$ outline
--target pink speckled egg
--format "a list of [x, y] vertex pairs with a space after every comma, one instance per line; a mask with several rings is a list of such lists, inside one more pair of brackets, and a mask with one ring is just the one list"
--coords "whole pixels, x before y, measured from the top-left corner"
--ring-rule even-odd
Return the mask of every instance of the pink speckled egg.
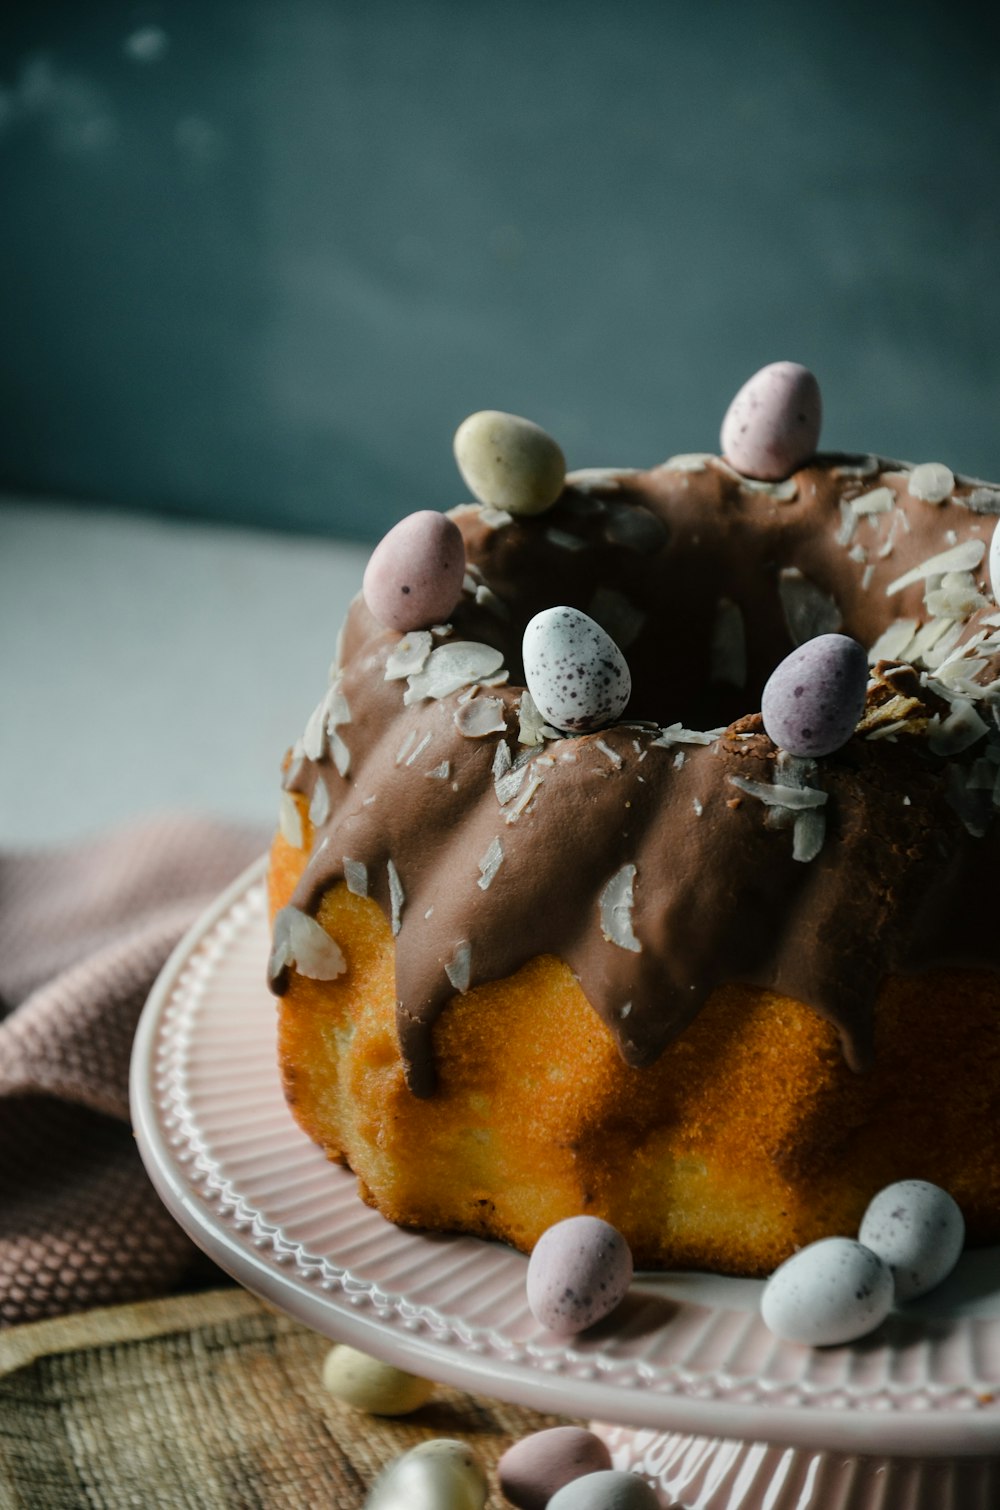
[[869, 671], [865, 650], [855, 639], [835, 632], [814, 637], [796, 648], [776, 668], [762, 690], [763, 725], [772, 742], [792, 755], [813, 758], [828, 755], [841, 748], [851, 738], [864, 710]]
[[403, 632], [425, 628], [446, 621], [459, 601], [465, 570], [464, 540], [456, 524], [444, 514], [424, 509], [406, 517], [388, 531], [372, 553], [363, 577], [363, 595], [370, 612], [385, 627]]
[[611, 1468], [612, 1462], [608, 1446], [594, 1433], [581, 1427], [559, 1426], [537, 1432], [513, 1444], [501, 1457], [497, 1466], [499, 1485], [506, 1499], [520, 1510], [544, 1510], [555, 1493], [566, 1484], [579, 1477]]
[[815, 377], [807, 368], [794, 362], [782, 361], [765, 366], [752, 376], [737, 393], [727, 411], [721, 431], [721, 445], [724, 458], [743, 476], [763, 480], [780, 480], [788, 477], [814, 455], [819, 441], [822, 409], [819, 386]]
[[532, 1313], [542, 1325], [555, 1332], [569, 1336], [591, 1326], [614, 1310], [626, 1293], [633, 1277], [632, 1254], [624, 1237], [612, 1225], [594, 1216], [581, 1215], [560, 1221], [544, 1232], [531, 1253], [527, 1274], [527, 1300]]

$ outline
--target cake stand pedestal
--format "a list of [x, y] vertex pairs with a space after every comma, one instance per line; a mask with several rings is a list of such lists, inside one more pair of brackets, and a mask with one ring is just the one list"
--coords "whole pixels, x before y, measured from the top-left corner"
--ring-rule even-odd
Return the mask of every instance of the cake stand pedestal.
[[996, 1510], [1000, 1505], [1000, 1254], [967, 1253], [947, 1284], [850, 1348], [807, 1349], [777, 1341], [759, 1319], [760, 1283], [693, 1274], [639, 1275], [615, 1315], [569, 1342], [540, 1329], [525, 1303], [525, 1258], [509, 1248], [469, 1238], [401, 1231], [360, 1201], [352, 1174], [330, 1163], [299, 1129], [286, 1108], [275, 1063], [274, 1003], [262, 982], [268, 942], [262, 860], [220, 897], [176, 949], [152, 992], [136, 1034], [131, 1077], [132, 1114], [139, 1150], [164, 1203], [196, 1242], [243, 1285], [309, 1327], [417, 1374], [545, 1411], [593, 1420], [619, 1467], [638, 1472], [656, 1487], [663, 1505], [688, 1510]]

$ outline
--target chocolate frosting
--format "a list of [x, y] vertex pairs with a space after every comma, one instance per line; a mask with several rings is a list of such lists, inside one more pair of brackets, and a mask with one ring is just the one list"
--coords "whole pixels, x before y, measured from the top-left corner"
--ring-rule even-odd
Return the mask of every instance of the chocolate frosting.
[[[431, 635], [403, 637], [378, 625], [359, 596], [349, 610], [334, 687], [286, 764], [285, 788], [309, 797], [315, 821], [310, 859], [290, 905], [314, 916], [327, 889], [344, 878], [377, 900], [396, 931], [397, 1024], [409, 1085], [420, 1097], [434, 1093], [433, 1023], [457, 991], [509, 975], [538, 954], [566, 960], [629, 1065], [653, 1062], [722, 982], [745, 982], [802, 1000], [837, 1026], [848, 1062], [858, 1070], [871, 1063], [873, 1004], [886, 975], [950, 964], [1000, 969], [1000, 936], [974, 915], [999, 859], [992, 803], [993, 699], [995, 609], [980, 561], [973, 589], [938, 641], [968, 659], [962, 697], [924, 665], [920, 675], [880, 666], [860, 730], [841, 751], [816, 762], [791, 761], [769, 741], [757, 712], [765, 679], [797, 642], [838, 627], [870, 647], [896, 619], [930, 620], [924, 593], [950, 581], [941, 571], [887, 593], [901, 575], [965, 540], [988, 545], [1000, 496], [980, 484], [958, 483], [950, 500], [936, 506], [908, 493], [909, 468], [875, 458], [822, 456], [780, 485], [749, 484], [715, 457], [681, 457], [645, 473], [578, 474], [546, 515], [515, 520], [469, 504], [451, 512], [465, 537], [470, 574], [451, 623]], [[540, 728], [524, 695], [520, 645], [527, 620], [552, 604], [573, 605], [601, 621], [627, 654], [634, 690], [622, 722], [598, 733], [568, 737]], [[491, 686], [492, 673], [442, 696], [420, 696], [428, 682], [398, 674], [400, 657], [461, 642], [496, 648], [510, 681]], [[276, 949], [270, 979], [276, 992], [288, 988], [287, 955]], [[949, 731], [964, 708], [979, 709], [971, 739]]]

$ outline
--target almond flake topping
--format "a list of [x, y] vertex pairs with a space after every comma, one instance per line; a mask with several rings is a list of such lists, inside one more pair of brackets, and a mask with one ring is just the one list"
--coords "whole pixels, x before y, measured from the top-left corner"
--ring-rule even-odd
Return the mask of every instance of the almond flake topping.
[[534, 702], [529, 691], [525, 689], [521, 696], [519, 711], [519, 743], [530, 746], [541, 744], [544, 739], [543, 731], [545, 727], [544, 718]]
[[635, 864], [630, 863], [621, 867], [610, 879], [602, 892], [599, 904], [602, 936], [609, 942], [625, 950], [638, 953], [642, 947], [633, 930], [632, 917], [634, 902], [634, 884], [637, 872]]
[[280, 833], [289, 845], [302, 850], [305, 842], [304, 830], [298, 805], [291, 794], [285, 790], [280, 793], [278, 820]]
[[433, 648], [433, 642], [431, 632], [422, 630], [408, 633], [398, 643], [386, 660], [384, 680], [387, 681], [405, 678], [422, 670]]
[[365, 863], [348, 857], [344, 857], [343, 864], [345, 883], [349, 892], [360, 897], [368, 897], [368, 871]]
[[907, 482], [907, 489], [911, 496], [929, 504], [936, 505], [941, 503], [950, 496], [955, 486], [955, 477], [951, 470], [942, 463], [928, 462], [917, 466], [909, 476]]
[[887, 586], [885, 595], [890, 596], [929, 577], [948, 573], [974, 570], [982, 561], [986, 548], [984, 541], [969, 539], [925, 560]]
[[728, 781], [745, 793], [759, 800], [765, 805], [782, 807], [794, 811], [821, 807], [827, 802], [829, 794], [825, 791], [789, 785], [761, 782], [730, 774]]
[[453, 716], [456, 727], [463, 736], [476, 739], [485, 737], [493, 733], [506, 733], [506, 725], [503, 702], [500, 698], [476, 697], [456, 710]]
[[441, 699], [492, 675], [500, 669], [503, 658], [502, 653], [493, 647], [474, 641], [453, 641], [436, 647], [430, 654], [422, 671], [409, 675], [403, 705], [410, 706], [426, 698]]
[[685, 728], [678, 722], [662, 729], [658, 737], [651, 741], [651, 746], [670, 748], [677, 744], [700, 745], [712, 745], [723, 731], [721, 729], [710, 731], [698, 731]]
[[450, 761], [444, 760], [439, 765], [424, 773], [425, 778], [440, 780], [447, 780], [450, 776]]
[[505, 811], [505, 821], [509, 824], [517, 821], [531, 801], [544, 780], [542, 776], [532, 771], [529, 781], [508, 811]]
[[477, 884], [484, 891], [488, 889], [501, 865], [504, 857], [503, 848], [500, 840], [497, 836], [491, 843], [478, 863], [479, 869], [481, 873]]
[[797, 646], [819, 635], [839, 630], [844, 622], [839, 607], [833, 598], [817, 586], [796, 567], [787, 567], [779, 572], [778, 589], [786, 625], [793, 642]]
[[317, 772], [317, 778], [309, 805], [309, 818], [314, 827], [319, 828], [325, 824], [330, 814], [330, 799], [326, 784]]
[[471, 979], [471, 946], [468, 940], [462, 940], [457, 946], [451, 961], [445, 965], [445, 973], [453, 988], [462, 995], [468, 991]]
[[325, 981], [337, 978], [346, 970], [346, 962], [338, 944], [315, 919], [293, 907], [282, 908], [275, 918], [272, 969], [294, 964], [299, 974], [309, 979]]
[[1000, 489], [987, 486], [979, 486], [966, 498], [957, 500], [975, 513], [990, 515], [1000, 514]]
[[892, 489], [882, 486], [869, 491], [851, 500], [849, 505], [857, 516], [873, 515], [890, 511], [896, 506], [896, 497]]
[[390, 896], [391, 914], [391, 930], [394, 935], [398, 935], [401, 925], [401, 914], [405, 899], [405, 893], [397, 870], [391, 858], [387, 863], [387, 872]]
[[601, 739], [594, 740], [594, 747], [599, 750], [611, 763], [615, 769], [620, 769], [623, 763], [622, 758], [618, 752]]

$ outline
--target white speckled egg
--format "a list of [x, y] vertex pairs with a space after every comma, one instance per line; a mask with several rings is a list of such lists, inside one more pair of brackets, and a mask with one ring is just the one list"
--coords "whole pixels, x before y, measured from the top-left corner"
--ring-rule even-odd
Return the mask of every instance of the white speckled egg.
[[768, 1328], [782, 1340], [815, 1346], [848, 1343], [876, 1329], [887, 1316], [893, 1302], [893, 1280], [888, 1266], [874, 1253], [857, 1241], [835, 1236], [812, 1243], [785, 1261], [767, 1281], [761, 1303], [761, 1313]]
[[574, 1480], [559, 1490], [548, 1503], [548, 1510], [659, 1510], [660, 1501], [655, 1491], [646, 1481], [631, 1473], [614, 1470], [602, 1470]]
[[751, 478], [774, 481], [786, 478], [815, 454], [819, 439], [822, 410], [820, 390], [815, 375], [798, 363], [783, 361], [766, 365], [747, 381], [732, 400], [722, 425], [721, 442], [723, 456], [739, 473]]
[[865, 649], [855, 640], [842, 634], [830, 633], [814, 637], [796, 648], [774, 670], [763, 689], [761, 708], [765, 730], [774, 743], [794, 756], [821, 757], [837, 751], [851, 738], [863, 713], [869, 672]]
[[369, 559], [363, 578], [363, 595], [370, 612], [385, 627], [403, 632], [425, 628], [447, 621], [460, 598], [465, 570], [465, 550], [463, 536], [454, 521], [434, 510], [422, 510], [405, 517], [382, 538]]
[[529, 1260], [527, 1275], [527, 1300], [533, 1315], [544, 1326], [565, 1336], [577, 1333], [608, 1315], [623, 1299], [633, 1278], [632, 1254], [624, 1237], [612, 1225], [594, 1216], [582, 1215], [563, 1220], [548, 1228], [536, 1243]]
[[546, 722], [563, 731], [583, 732], [600, 728], [615, 721], [625, 709], [631, 693], [631, 676], [624, 655], [607, 633], [585, 613], [566, 605], [543, 610], [529, 621], [523, 637], [522, 654], [528, 691]]
[[537, 1432], [513, 1444], [501, 1457], [497, 1466], [498, 1481], [505, 1498], [520, 1510], [545, 1510], [554, 1494], [566, 1484], [582, 1476], [611, 1468], [612, 1462], [607, 1445], [594, 1433], [581, 1427], [559, 1426]]
[[488, 1483], [484, 1472], [468, 1444], [457, 1440], [441, 1438], [422, 1443], [395, 1460], [379, 1477], [365, 1502], [367, 1510], [483, 1510], [488, 1494]]
[[989, 554], [989, 576], [994, 599], [1000, 605], [1000, 522], [995, 527], [992, 537]]
[[965, 1235], [964, 1217], [955, 1200], [942, 1188], [921, 1180], [904, 1180], [888, 1186], [875, 1196], [865, 1212], [859, 1234], [860, 1241], [878, 1255], [894, 1274], [896, 1300], [905, 1301], [921, 1296], [943, 1281], [955, 1266], [961, 1253]]
[[324, 1362], [322, 1381], [326, 1390], [340, 1400], [356, 1408], [375, 1415], [398, 1416], [407, 1414], [417, 1409], [429, 1400], [434, 1390], [433, 1382], [412, 1375], [346, 1345], [337, 1345], [330, 1350]]
[[459, 426], [454, 439], [454, 453], [460, 473], [474, 496], [482, 503], [515, 515], [536, 515], [548, 509], [562, 493], [567, 471], [562, 449], [541, 427], [526, 419], [500, 411], [486, 410], [472, 414]]

